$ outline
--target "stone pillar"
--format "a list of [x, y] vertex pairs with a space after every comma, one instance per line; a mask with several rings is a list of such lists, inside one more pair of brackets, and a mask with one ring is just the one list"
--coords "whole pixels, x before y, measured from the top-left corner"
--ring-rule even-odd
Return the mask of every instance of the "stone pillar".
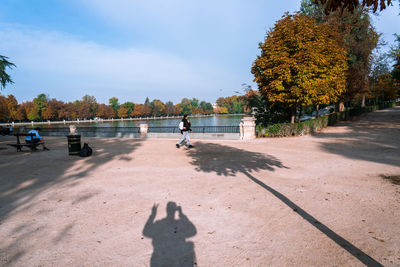
[[255, 131], [255, 125], [256, 127], [255, 120], [257, 120], [253, 117], [243, 117], [241, 122], [240, 125], [240, 139], [245, 140], [249, 140], [254, 139], [256, 138]]
[[148, 131], [148, 124], [140, 124], [140, 131], [142, 139], [144, 137], [145, 137]]

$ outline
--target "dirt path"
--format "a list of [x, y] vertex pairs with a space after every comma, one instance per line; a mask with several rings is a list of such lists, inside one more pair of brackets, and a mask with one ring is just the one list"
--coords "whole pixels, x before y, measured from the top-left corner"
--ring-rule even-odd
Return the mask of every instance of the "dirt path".
[[193, 258], [198, 266], [312, 266], [354, 266], [371, 265], [400, 266], [400, 186], [397, 180], [400, 174], [400, 107], [369, 113], [356, 121], [338, 124], [314, 136], [248, 141], [194, 141], [195, 149], [175, 148], [175, 140], [86, 139], [94, 149], [94, 156], [85, 158], [68, 157], [65, 138], [48, 138], [50, 151], [18, 153], [4, 145], [14, 138], [0, 136], [0, 266], [151, 266], [165, 265], [193, 266]]

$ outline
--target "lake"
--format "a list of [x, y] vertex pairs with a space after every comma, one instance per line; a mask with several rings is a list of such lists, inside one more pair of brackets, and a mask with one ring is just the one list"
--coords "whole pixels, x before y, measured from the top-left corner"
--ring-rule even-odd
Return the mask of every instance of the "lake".
[[[183, 118], [172, 118], [170, 119], [165, 119], [143, 120], [133, 120], [109, 122], [109, 121], [105, 122], [99, 121], [98, 122], [94, 121], [91, 123], [80, 123], [79, 126], [84, 127], [137, 127], [143, 123], [147, 123], [151, 127], [170, 127], [174, 126], [178, 127], [179, 123]], [[192, 126], [238, 126], [242, 119], [244, 115], [216, 115], [208, 117], [189, 117]], [[65, 127], [65, 125], [52, 125], [46, 127]]]

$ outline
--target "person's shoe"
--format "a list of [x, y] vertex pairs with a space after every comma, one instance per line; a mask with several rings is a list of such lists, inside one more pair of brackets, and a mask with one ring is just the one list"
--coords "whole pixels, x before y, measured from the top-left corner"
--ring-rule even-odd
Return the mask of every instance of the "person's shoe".
[[193, 145], [189, 145], [188, 148], [194, 148], [194, 146]]
[[49, 151], [50, 149], [46, 147], [44, 147], [43, 150], [45, 150]]
[[180, 148], [180, 145], [178, 144], [176, 144], [176, 148]]

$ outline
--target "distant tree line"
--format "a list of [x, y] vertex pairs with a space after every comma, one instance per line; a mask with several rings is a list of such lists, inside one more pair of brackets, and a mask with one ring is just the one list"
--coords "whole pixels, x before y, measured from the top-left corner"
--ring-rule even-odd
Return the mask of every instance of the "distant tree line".
[[95, 96], [85, 95], [81, 100], [65, 103], [54, 98], [50, 98], [45, 94], [40, 94], [31, 101], [19, 103], [13, 95], [4, 96], [0, 94], [0, 120], [4, 122], [15, 121], [23, 121], [60, 120], [92, 119], [96, 117], [103, 118], [119, 118], [138, 117], [161, 116], [167, 116], [189, 114], [210, 114], [214, 113], [212, 104], [205, 101], [200, 101], [195, 98], [189, 99], [184, 97], [180, 103], [174, 105], [171, 101], [165, 103], [157, 99], [150, 101], [147, 97], [143, 104], [139, 104], [131, 102], [127, 102], [120, 104], [118, 98], [114, 97], [110, 98], [108, 104], [97, 103]]

